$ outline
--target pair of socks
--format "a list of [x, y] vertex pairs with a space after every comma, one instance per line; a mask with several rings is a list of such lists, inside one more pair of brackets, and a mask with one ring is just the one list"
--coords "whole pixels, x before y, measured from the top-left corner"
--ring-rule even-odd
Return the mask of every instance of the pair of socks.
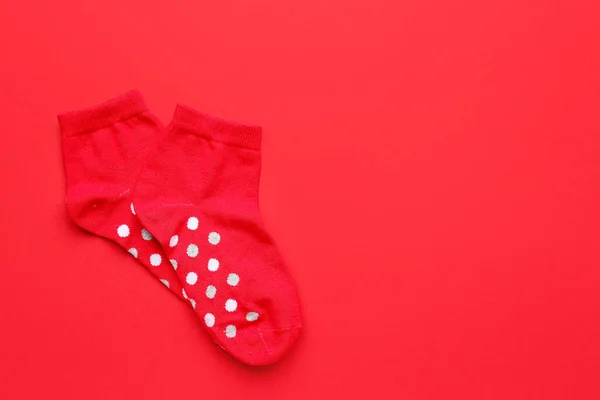
[[301, 321], [298, 298], [294, 283], [273, 240], [264, 227], [258, 206], [261, 128], [215, 118], [182, 105], [177, 105], [172, 122], [166, 127], [149, 111], [139, 91], [132, 91], [97, 106], [59, 115], [67, 188], [66, 199], [68, 214], [75, 223], [88, 232], [116, 242], [174, 293], [192, 307], [211, 338], [234, 358], [251, 365], [267, 365], [276, 362], [287, 353], [299, 334]]

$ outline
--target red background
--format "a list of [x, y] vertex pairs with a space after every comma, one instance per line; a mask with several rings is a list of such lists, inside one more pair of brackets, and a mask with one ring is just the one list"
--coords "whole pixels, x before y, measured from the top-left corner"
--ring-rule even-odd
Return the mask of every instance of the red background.
[[[432, 399], [594, 399], [600, 398], [600, 262], [599, 239], [600, 211], [599, 28], [600, 4], [591, 0], [329, 0], [273, 1], [269, 0], [173, 1], [110, 0], [2, 1], [0, 8], [0, 228], [2, 251], [0, 286], [0, 399], [334, 399], [343, 398]], [[117, 246], [79, 231], [66, 217], [57, 113], [95, 104], [133, 88], [139, 88], [156, 114], [166, 123], [178, 101], [218, 116], [264, 126], [261, 206], [266, 223], [282, 250], [298, 283], [305, 320], [304, 334], [288, 357], [274, 367], [256, 370], [234, 362], [210, 343], [195, 315]]]

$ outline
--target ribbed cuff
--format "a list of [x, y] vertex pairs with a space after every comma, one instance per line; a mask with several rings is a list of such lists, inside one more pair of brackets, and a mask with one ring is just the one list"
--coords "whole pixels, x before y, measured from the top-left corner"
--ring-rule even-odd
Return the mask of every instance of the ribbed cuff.
[[247, 125], [210, 116], [183, 105], [177, 104], [171, 126], [175, 128], [179, 128], [198, 135], [207, 139], [235, 146], [253, 149], [260, 149], [262, 130], [261, 126]]
[[87, 108], [58, 115], [58, 120], [64, 135], [68, 136], [100, 129], [130, 118], [148, 111], [147, 107], [140, 92], [136, 90], [133, 90], [98, 105]]

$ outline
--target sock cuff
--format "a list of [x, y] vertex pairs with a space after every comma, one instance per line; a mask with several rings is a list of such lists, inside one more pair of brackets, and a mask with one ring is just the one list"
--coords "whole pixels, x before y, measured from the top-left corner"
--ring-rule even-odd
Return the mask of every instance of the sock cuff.
[[235, 146], [253, 149], [260, 149], [262, 130], [261, 126], [248, 125], [211, 116], [183, 105], [177, 104], [171, 126], [175, 128], [179, 128], [198, 135], [207, 139]]
[[67, 136], [101, 129], [116, 123], [133, 117], [148, 111], [147, 107], [140, 92], [135, 89], [98, 105], [87, 108], [58, 115], [58, 120], [63, 134]]

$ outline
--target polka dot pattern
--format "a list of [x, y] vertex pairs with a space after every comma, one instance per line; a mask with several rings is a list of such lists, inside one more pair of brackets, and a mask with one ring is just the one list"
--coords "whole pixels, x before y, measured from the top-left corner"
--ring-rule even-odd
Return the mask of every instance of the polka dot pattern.
[[162, 261], [162, 257], [158, 254], [152, 254], [150, 257], [150, 264], [155, 267], [160, 265]]
[[153, 237], [149, 231], [144, 228], [141, 232], [142, 238], [147, 241], [149, 241], [153, 239]]
[[186, 283], [189, 285], [194, 285], [197, 283], [198, 279], [198, 275], [194, 272], [189, 272], [186, 277]]
[[184, 288], [182, 288], [182, 296], [186, 299], [188, 299], [187, 293], [186, 293]]
[[197, 246], [193, 243], [189, 245], [186, 251], [187, 255], [193, 258], [198, 256], [198, 246]]
[[124, 238], [129, 236], [130, 232], [129, 226], [125, 224], [121, 224], [117, 229], [117, 233], [119, 237]]
[[199, 222], [198, 218], [194, 217], [190, 217], [187, 222], [187, 228], [190, 230], [195, 230], [198, 228]]
[[221, 238], [219, 233], [215, 232], [211, 232], [208, 236], [208, 240], [210, 244], [215, 245], [216, 245], [220, 242]]
[[206, 315], [205, 313], [204, 320], [205, 324], [209, 327], [213, 327], [215, 323], [215, 316], [211, 313], [207, 313]]
[[248, 312], [246, 315], [246, 320], [250, 322], [256, 321], [258, 319], [259, 315], [258, 313], [254, 312]]
[[206, 295], [209, 299], [213, 299], [215, 297], [217, 290], [215, 286], [211, 285], [209, 285], [206, 290]]
[[225, 335], [229, 338], [233, 338], [236, 336], [237, 330], [235, 326], [233, 325], [228, 325], [225, 330]]
[[237, 286], [240, 280], [239, 276], [237, 274], [233, 273], [232, 273], [228, 275], [227, 279], [227, 283], [231, 286]]
[[[231, 287], [235, 287], [239, 285], [241, 280], [239, 274], [232, 272], [228, 272], [226, 280], [227, 284]], [[197, 244], [188, 242], [186, 249], [187, 256], [191, 258], [195, 258], [199, 256], [200, 250]], [[225, 312], [230, 313], [238, 312], [238, 302], [232, 298], [228, 298], [224, 304]], [[193, 286], [199, 283], [200, 278], [196, 272], [190, 270], [185, 277], [185, 284]], [[204, 313], [204, 323], [209, 328], [213, 328], [216, 323], [215, 311]], [[195, 231], [199, 229], [199, 218], [192, 216], [187, 219], [186, 224], [187, 229], [191, 231]], [[220, 261], [216, 258], [209, 258], [207, 264], [207, 269], [211, 272], [217, 272], [221, 266]], [[211, 231], [207, 237], [209, 244], [216, 246], [221, 242], [221, 235], [215, 231]], [[226, 337], [231, 339], [236, 337], [237, 333], [237, 327], [232, 324], [227, 325], [225, 322], [226, 327], [224, 331]], [[217, 287], [212, 284], [206, 286], [205, 294], [208, 299], [215, 299], [217, 292]], [[248, 322], [258, 321], [259, 316], [258, 312], [246, 312], [245, 317]], [[180, 240], [180, 236], [176, 234], [169, 239], [169, 247], [174, 247], [178, 245]], [[182, 289], [183, 297], [189, 300], [195, 309], [196, 303], [193, 299], [189, 299], [184, 289]], [[171, 264], [175, 270], [179, 267], [176, 260], [170, 259]], [[212, 303], [218, 307], [223, 307], [222, 300], [217, 303]]]
[[128, 254], [129, 252], [133, 257], [137, 258], [138, 256], [138, 250], [135, 248], [131, 248], [128, 250]]
[[196, 301], [193, 299], [189, 299], [191, 305], [194, 310], [196, 309]]
[[225, 308], [228, 312], [232, 312], [236, 310], [237, 308], [237, 301], [232, 299], [228, 299], [225, 304]]
[[188, 256], [192, 258], [195, 258], [197, 255], [198, 257], [199, 250], [198, 246], [194, 244], [189, 244], [186, 251]]
[[131, 203], [130, 206], [131, 213], [134, 215], [136, 215], [136, 214], [133, 203]]
[[160, 283], [161, 282], [168, 288], [170, 288], [170, 282], [169, 284], [168, 280], [164, 279], [160, 279]]
[[208, 262], [208, 266], [207, 266], [209, 271], [214, 272], [218, 270], [220, 264], [218, 260], [213, 258], [210, 258]]

